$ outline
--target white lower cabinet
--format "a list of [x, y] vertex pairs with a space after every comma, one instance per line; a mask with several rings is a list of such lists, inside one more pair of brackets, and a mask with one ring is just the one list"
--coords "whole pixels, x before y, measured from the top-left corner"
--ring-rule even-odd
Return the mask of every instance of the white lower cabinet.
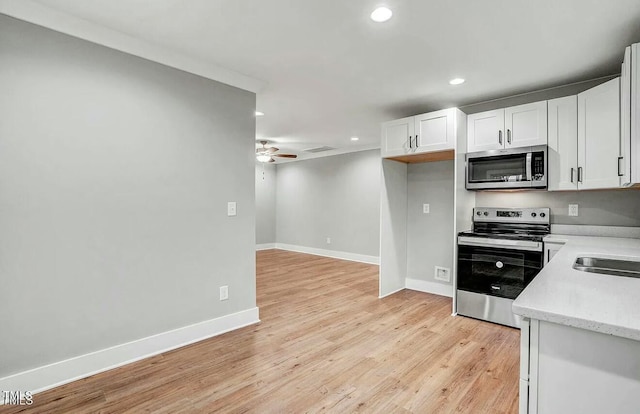
[[548, 101], [548, 119], [549, 137], [548, 168], [549, 172], [548, 191], [616, 188], [620, 186], [619, 167], [620, 139], [620, 78], [616, 78], [574, 96], [559, 98]]
[[564, 414], [569, 413], [592, 414], [610, 413], [623, 414], [637, 414], [640, 410], [640, 341], [615, 336], [593, 331], [532, 319], [524, 318], [521, 337], [520, 414]]

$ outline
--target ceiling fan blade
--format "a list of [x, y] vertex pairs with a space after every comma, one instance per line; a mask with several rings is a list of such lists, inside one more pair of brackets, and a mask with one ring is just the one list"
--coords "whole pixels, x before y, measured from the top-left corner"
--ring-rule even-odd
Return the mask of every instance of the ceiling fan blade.
[[270, 147], [265, 149], [266, 151], [267, 152], [272, 153], [278, 151], [279, 149], [275, 147]]
[[276, 162], [274, 158], [269, 158], [271, 159], [267, 162], [272, 163]]
[[297, 155], [293, 154], [274, 154], [271, 156], [275, 157], [292, 158], [297, 158]]

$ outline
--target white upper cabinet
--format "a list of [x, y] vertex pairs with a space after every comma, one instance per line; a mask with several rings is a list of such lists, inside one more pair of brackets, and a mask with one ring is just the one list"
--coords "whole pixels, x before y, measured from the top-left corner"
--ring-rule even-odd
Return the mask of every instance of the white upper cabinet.
[[456, 109], [452, 108], [387, 122], [382, 124], [382, 132], [381, 155], [385, 158], [414, 154], [455, 149], [456, 135], [455, 130], [456, 126], [455, 121]]
[[548, 190], [576, 190], [578, 186], [577, 178], [578, 164], [578, 142], [577, 121], [578, 115], [577, 96], [573, 95], [548, 101]]
[[468, 152], [474, 152], [508, 148], [514, 148], [547, 144], [547, 101], [542, 101], [508, 108], [468, 115], [468, 124], [467, 147]]
[[414, 117], [415, 121], [416, 147], [416, 152], [437, 151], [451, 149], [455, 149], [455, 126], [454, 111], [448, 109], [420, 115]]
[[640, 184], [640, 43], [638, 43], [626, 48], [621, 73], [621, 86], [620, 101], [621, 110], [620, 165], [620, 185], [626, 187]]
[[505, 137], [503, 136], [504, 122], [504, 109], [494, 111], [490, 111], [469, 115], [467, 118], [467, 152], [473, 152], [484, 151], [504, 148]]
[[528, 146], [547, 145], [547, 101], [540, 102], [516, 106], [505, 109], [505, 125], [506, 135], [505, 148], [511, 148]]
[[620, 146], [620, 104], [619, 77], [575, 96], [571, 96], [548, 101], [548, 168], [549, 174], [548, 191], [615, 188], [619, 186], [618, 166]]
[[619, 186], [620, 120], [620, 77], [612, 80], [583, 92], [578, 95], [578, 189], [588, 189], [614, 188]]
[[382, 136], [381, 151], [382, 157], [386, 157], [404, 155], [412, 151], [413, 147], [414, 125], [414, 116], [387, 122], [382, 124]]

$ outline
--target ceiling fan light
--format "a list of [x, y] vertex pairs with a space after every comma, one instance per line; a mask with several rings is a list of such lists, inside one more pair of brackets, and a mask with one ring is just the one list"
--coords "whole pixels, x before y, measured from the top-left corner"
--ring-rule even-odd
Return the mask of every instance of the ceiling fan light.
[[257, 161], [262, 162], [264, 163], [269, 161], [272, 158], [268, 155], [262, 154], [258, 154], [256, 157]]

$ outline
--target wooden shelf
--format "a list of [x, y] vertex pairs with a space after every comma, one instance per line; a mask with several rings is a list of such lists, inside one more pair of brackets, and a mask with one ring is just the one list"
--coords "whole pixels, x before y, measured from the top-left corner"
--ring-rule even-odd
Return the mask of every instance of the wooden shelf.
[[455, 150], [451, 149], [453, 150], [448, 150], [433, 152], [414, 154], [410, 154], [401, 156], [385, 158], [388, 159], [393, 160], [409, 164], [416, 163], [432, 162], [437, 161], [454, 160], [455, 156]]

